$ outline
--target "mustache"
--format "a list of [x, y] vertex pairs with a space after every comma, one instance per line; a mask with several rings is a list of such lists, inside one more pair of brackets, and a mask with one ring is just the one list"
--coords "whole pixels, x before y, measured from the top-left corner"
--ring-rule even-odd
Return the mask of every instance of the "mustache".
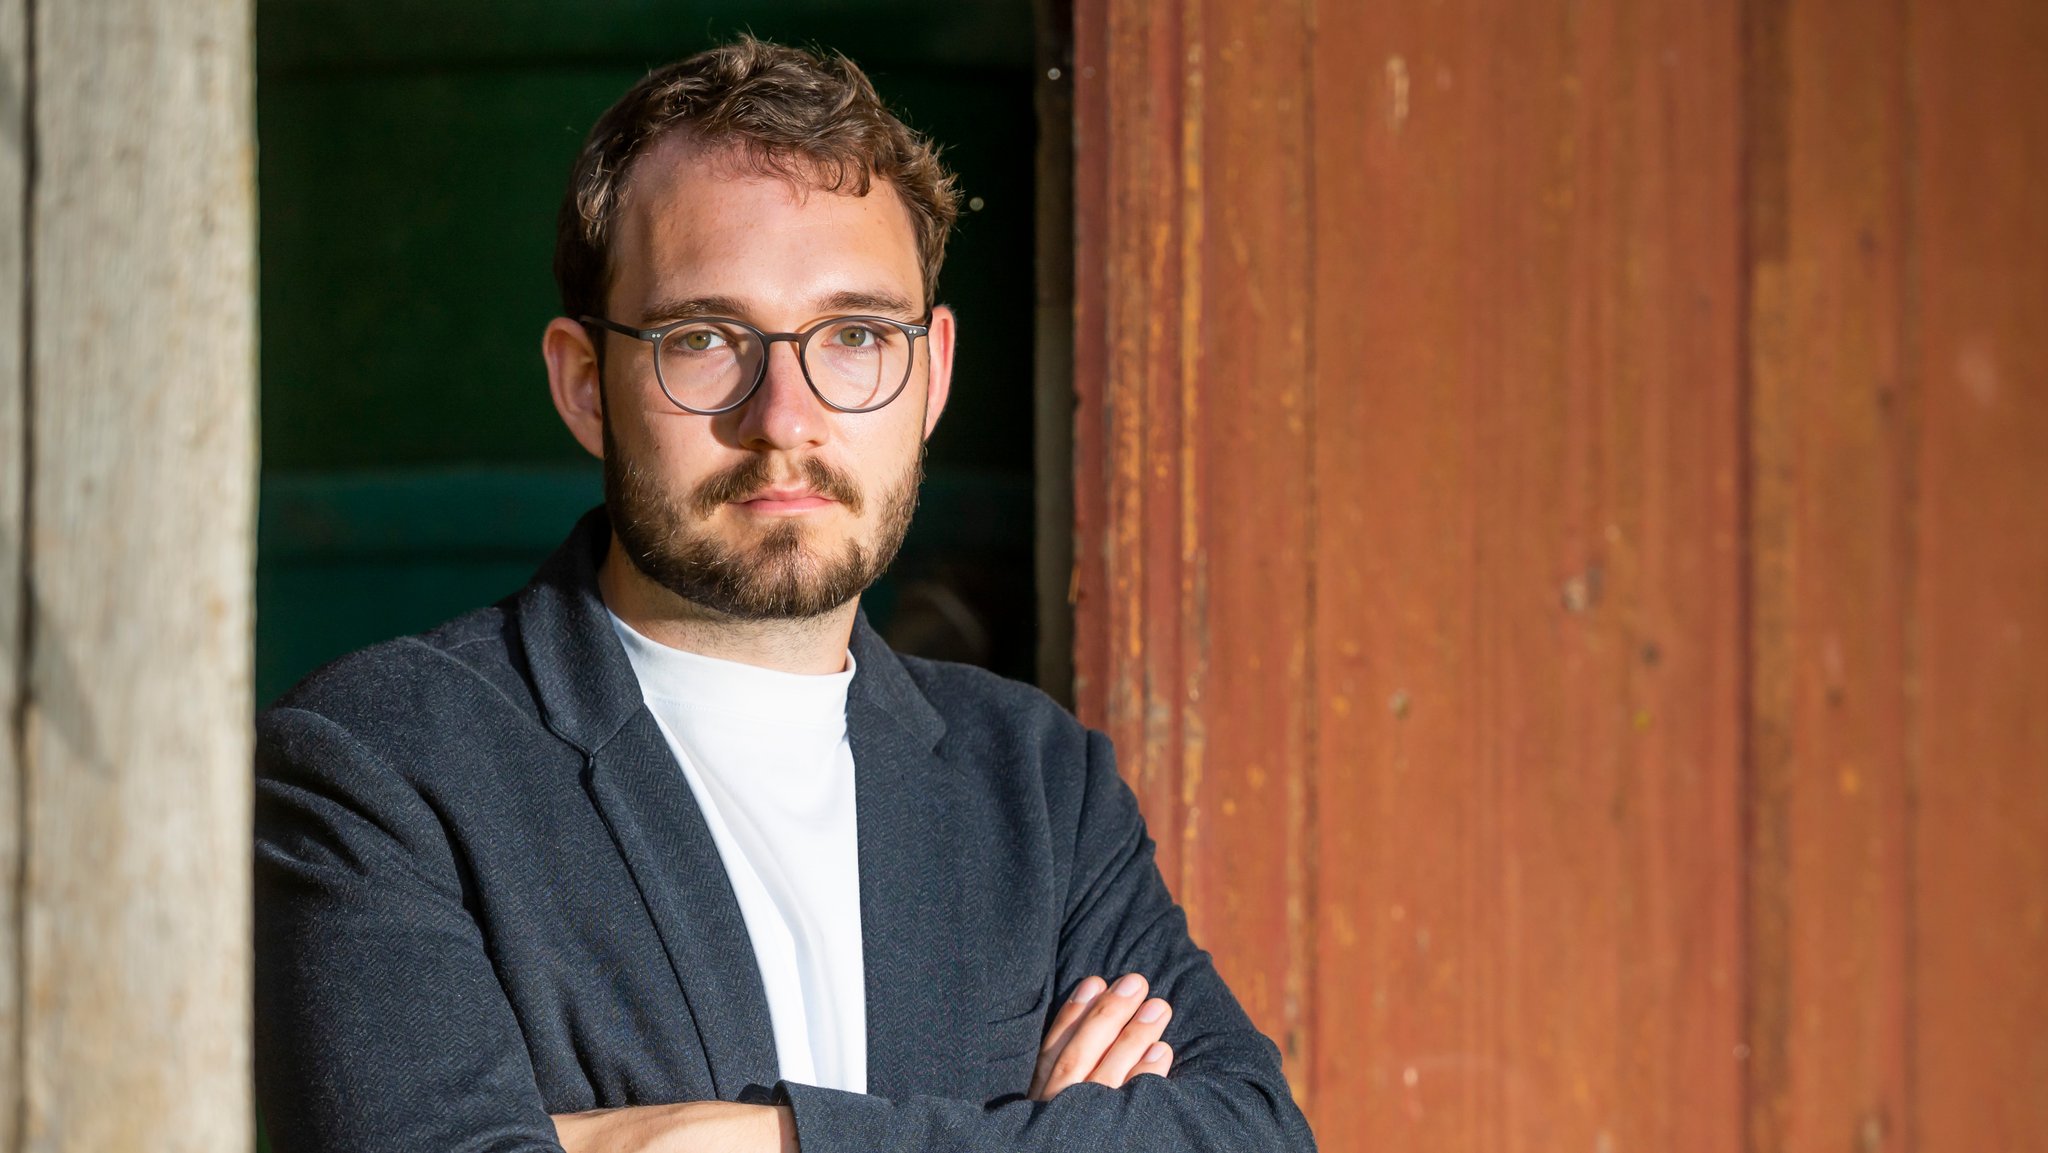
[[[699, 518], [708, 517], [724, 504], [748, 499], [775, 480], [773, 464], [766, 456], [752, 456], [727, 469], [704, 480], [692, 491], [689, 500], [692, 512]], [[858, 484], [847, 474], [814, 457], [803, 457], [795, 465], [806, 484], [820, 495], [842, 503], [850, 512], [858, 516], [863, 510], [863, 495]]]

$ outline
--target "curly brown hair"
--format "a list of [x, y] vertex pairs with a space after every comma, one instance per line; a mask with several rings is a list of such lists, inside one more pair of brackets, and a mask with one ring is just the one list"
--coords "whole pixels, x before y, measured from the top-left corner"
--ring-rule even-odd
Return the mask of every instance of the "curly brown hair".
[[840, 53], [828, 57], [746, 36], [649, 73], [601, 116], [582, 145], [559, 213], [554, 272], [566, 316], [602, 315], [611, 277], [609, 250], [623, 185], [635, 160], [672, 131], [686, 129], [708, 143], [736, 146], [733, 155], [747, 172], [785, 179], [800, 187], [865, 196], [876, 179], [895, 186], [912, 214], [927, 306], [933, 302], [947, 238], [959, 210], [955, 178], [941, 165], [936, 145], [890, 113], [861, 69]]

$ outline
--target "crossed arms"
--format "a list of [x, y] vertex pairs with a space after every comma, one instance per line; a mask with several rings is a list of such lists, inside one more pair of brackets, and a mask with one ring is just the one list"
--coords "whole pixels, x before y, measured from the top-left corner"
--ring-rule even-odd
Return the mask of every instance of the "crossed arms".
[[[468, 868], [451, 844], [449, 807], [392, 766], [396, 755], [316, 710], [274, 710], [259, 726], [258, 839], [258, 1083], [277, 1153], [432, 1149], [463, 1153], [541, 1153], [680, 1148], [657, 1139], [666, 1129], [685, 1134], [690, 1149], [773, 1150], [799, 1144], [804, 1153], [999, 1149], [1025, 1153], [1070, 1149], [1308, 1151], [1314, 1143], [1281, 1078], [1277, 1051], [1254, 1029], [1188, 933], [1158, 874], [1132, 796], [1115, 774], [1106, 737], [1086, 735], [1086, 767], [1061, 787], [1052, 829], [1068, 843], [1053, 988], [1085, 991], [1092, 974], [1142, 972], [1173, 1012], [1155, 1022], [1134, 1021], [1146, 998], [1098, 994], [1084, 1006], [1069, 1000], [1044, 1031], [1034, 1083], [991, 1101], [947, 1095], [944, 1070], [933, 1069], [933, 1091], [884, 1096], [781, 1083], [773, 1107], [699, 1101], [576, 1117], [551, 1115], [537, 1056], [546, 1050], [527, 1029], [558, 1028], [590, 1008], [558, 1007], [556, 1020], [520, 1016], [501, 983], [517, 976], [473, 916]], [[1172, 1040], [1171, 1076], [1137, 1075], [1154, 1036]], [[634, 1020], [644, 1008], [626, 996], [619, 1027], [675, 1028], [674, 1022]], [[576, 1044], [580, 1062], [617, 1066], [618, 1056]], [[613, 1096], [650, 1098], [623, 1074]]]
[[[1160, 998], [1148, 998], [1149, 985], [1140, 974], [1127, 974], [1112, 985], [1095, 975], [1085, 979], [1055, 1017], [1040, 1048], [1029, 1095], [1033, 1101], [1045, 1101], [1082, 1082], [1116, 1089], [1133, 1076], [1166, 1076], [1171, 1067], [1171, 1047], [1160, 1040], [1171, 1017], [1171, 1006]], [[799, 1153], [800, 1145], [792, 1111], [786, 1107], [718, 1101], [614, 1108], [553, 1116], [559, 1139], [567, 1153]]]

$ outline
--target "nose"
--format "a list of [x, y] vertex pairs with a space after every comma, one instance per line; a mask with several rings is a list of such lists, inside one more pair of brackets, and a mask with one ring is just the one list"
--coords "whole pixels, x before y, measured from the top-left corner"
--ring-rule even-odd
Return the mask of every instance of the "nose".
[[827, 411], [812, 391], [804, 377], [794, 341], [777, 341], [768, 345], [764, 378], [739, 412], [737, 434], [742, 446], [762, 450], [791, 450], [823, 443], [827, 432]]

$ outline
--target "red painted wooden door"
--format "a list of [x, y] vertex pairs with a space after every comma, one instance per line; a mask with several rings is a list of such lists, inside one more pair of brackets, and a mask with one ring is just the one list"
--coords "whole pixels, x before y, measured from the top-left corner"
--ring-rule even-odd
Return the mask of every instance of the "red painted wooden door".
[[1085, 719], [1110, 731], [1198, 936], [1286, 1055], [1293, 1082], [1328, 1150], [1826, 1151], [2048, 1149], [2048, 657], [2048, 5], [1764, 0], [1313, 3], [1309, 0], [1078, 0], [1075, 17], [1076, 699]]

